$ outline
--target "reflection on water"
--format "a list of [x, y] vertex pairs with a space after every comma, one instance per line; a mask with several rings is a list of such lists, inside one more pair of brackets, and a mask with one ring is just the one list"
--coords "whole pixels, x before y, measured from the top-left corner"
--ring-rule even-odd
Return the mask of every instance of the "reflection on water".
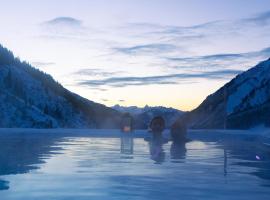
[[[72, 135], [72, 136], [45, 134], [47, 135], [21, 134], [6, 134], [0, 136], [0, 192], [1, 200], [10, 199], [106, 199], [179, 199], [179, 197], [197, 199], [219, 199], [221, 193], [227, 199], [267, 199], [270, 194], [270, 148], [263, 145], [255, 138], [244, 136], [228, 136], [220, 135], [216, 137], [209, 136], [194, 138], [191, 142], [180, 144], [158, 140], [147, 140], [148, 144], [141, 138], [133, 138], [133, 134], [125, 134], [118, 138], [97, 138], [86, 136]], [[153, 165], [157, 162], [161, 165]]]
[[[32, 135], [29, 137], [23, 134], [21, 135], [13, 134], [15, 135], [9, 135], [3, 134], [5, 135], [0, 135], [0, 177], [1, 179], [1, 175], [6, 175], [27, 173], [31, 170], [39, 169], [38, 164], [44, 163], [44, 158], [52, 156], [61, 147], [55, 147], [54, 145], [59, 138], [51, 135], [46, 136], [42, 135], [36, 136]], [[0, 190], [4, 190], [9, 189], [9, 182], [0, 179], [0, 185]]]
[[[248, 136], [244, 138], [242, 137], [233, 139], [229, 138], [221, 143], [224, 150], [224, 172], [226, 175], [230, 173], [239, 172], [237, 169], [240, 166], [244, 166], [247, 170], [240, 173], [246, 173], [254, 175], [262, 179], [270, 180], [270, 148], [264, 145], [259, 141], [257, 137]], [[262, 183], [270, 186], [268, 181], [268, 183]]]
[[173, 160], [173, 162], [184, 162], [184, 160], [186, 156], [187, 149], [186, 148], [186, 144], [185, 142], [181, 143], [178, 143], [172, 142], [170, 150], [171, 157]]
[[164, 162], [165, 161], [165, 157], [166, 155], [164, 150], [163, 147], [164, 144], [169, 143], [167, 142], [169, 141], [161, 136], [159, 137], [148, 137], [144, 139], [144, 140], [148, 142], [150, 157], [151, 159], [155, 161], [156, 164], [160, 164]]
[[123, 155], [122, 158], [133, 158], [133, 156], [131, 156], [133, 153], [133, 137], [132, 133], [125, 133], [121, 135], [121, 154]]
[[228, 175], [227, 174], [227, 151], [224, 147], [224, 163], [223, 161], [224, 165], [224, 176]]

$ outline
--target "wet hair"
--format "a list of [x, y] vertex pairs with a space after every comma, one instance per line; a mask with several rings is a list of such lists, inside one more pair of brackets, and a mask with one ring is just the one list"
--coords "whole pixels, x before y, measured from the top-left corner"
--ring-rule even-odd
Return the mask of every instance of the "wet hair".
[[165, 125], [165, 121], [163, 117], [161, 116], [156, 116], [151, 120], [150, 124], [150, 128], [151, 128], [154, 121], [160, 121], [161, 125], [164, 127]]

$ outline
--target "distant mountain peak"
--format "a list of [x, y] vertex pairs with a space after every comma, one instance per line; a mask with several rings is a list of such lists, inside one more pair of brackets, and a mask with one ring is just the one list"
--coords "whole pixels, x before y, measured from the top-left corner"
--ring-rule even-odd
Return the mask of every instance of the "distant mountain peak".
[[121, 106], [117, 104], [118, 105], [113, 106], [112, 108], [122, 113], [129, 113], [134, 117], [135, 123], [134, 127], [139, 129], [143, 129], [148, 127], [149, 124], [153, 117], [158, 116], [162, 116], [165, 120], [167, 128], [168, 127], [170, 127], [179, 117], [183, 115], [184, 112], [173, 108], [169, 108], [161, 106], [153, 106], [153, 107], [146, 105], [144, 107], [130, 106]]

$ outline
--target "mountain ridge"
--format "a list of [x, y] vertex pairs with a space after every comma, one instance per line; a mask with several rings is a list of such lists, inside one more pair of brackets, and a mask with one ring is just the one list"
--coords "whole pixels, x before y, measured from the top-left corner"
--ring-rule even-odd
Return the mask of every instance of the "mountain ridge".
[[0, 123], [0, 127], [23, 127], [27, 128], [31, 127], [42, 128], [57, 128], [61, 127], [70, 128], [116, 128], [119, 126], [121, 114], [119, 112], [107, 107], [84, 98], [66, 89], [49, 75], [33, 67], [29, 64], [25, 62], [21, 62], [19, 58], [15, 58], [12, 52], [0, 45], [0, 88], [1, 92], [0, 97], [0, 107], [2, 111], [0, 114], [1, 119]]
[[206, 98], [198, 107], [182, 116], [181, 120], [183, 120], [190, 128], [203, 129], [223, 128], [236, 129], [246, 129], [261, 125], [270, 126], [270, 120], [268, 116], [270, 116], [270, 59], [267, 60], [263, 61], [246, 71], [238, 75], [215, 92], [206, 97]]

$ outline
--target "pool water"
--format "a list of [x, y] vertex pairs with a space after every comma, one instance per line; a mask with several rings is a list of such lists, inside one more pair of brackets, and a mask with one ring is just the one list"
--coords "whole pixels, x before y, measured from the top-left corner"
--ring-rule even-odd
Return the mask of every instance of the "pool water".
[[270, 199], [270, 147], [262, 143], [260, 138], [246, 134], [240, 134], [204, 133], [203, 131], [190, 134], [191, 141], [187, 143], [178, 145], [171, 142], [165, 143], [156, 143], [152, 141], [146, 141], [142, 138], [148, 133], [133, 136], [127, 135], [115, 134], [98, 137], [98, 134], [75, 134], [31, 134], [26, 133], [10, 134], [0, 134], [0, 200], [19, 199], [35, 200], [64, 199], [115, 199], [119, 200], [136, 199], [163, 199], [238, 199]]

